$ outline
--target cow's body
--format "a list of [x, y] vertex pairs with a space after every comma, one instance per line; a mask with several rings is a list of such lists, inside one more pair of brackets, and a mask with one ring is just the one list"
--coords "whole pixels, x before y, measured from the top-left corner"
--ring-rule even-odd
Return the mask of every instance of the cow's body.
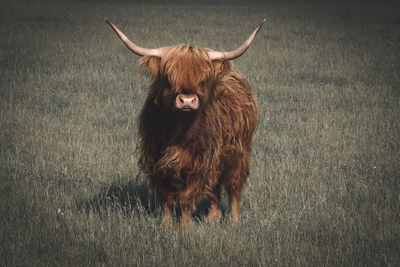
[[[140, 148], [141, 154], [140, 163], [157, 192], [162, 203], [166, 222], [171, 222], [173, 208], [176, 204], [182, 208], [182, 223], [188, 222], [197, 202], [205, 196], [210, 199], [210, 209], [207, 218], [211, 220], [218, 220], [221, 216], [219, 202], [222, 186], [229, 195], [231, 219], [239, 222], [239, 211], [238, 206], [243, 185], [249, 173], [250, 152], [252, 135], [257, 123], [258, 111], [255, 98], [247, 81], [232, 65], [230, 61], [224, 58], [213, 58], [215, 51], [188, 46], [163, 47], [161, 56], [152, 50], [150, 54], [143, 55], [141, 65], [153, 75], [154, 81], [140, 115]], [[117, 33], [120, 31], [109, 22]], [[127, 44], [132, 51], [136, 52]]]

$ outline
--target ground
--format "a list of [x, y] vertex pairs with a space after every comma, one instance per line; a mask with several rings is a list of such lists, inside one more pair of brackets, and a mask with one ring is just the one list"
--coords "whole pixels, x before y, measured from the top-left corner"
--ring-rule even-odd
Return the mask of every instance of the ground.
[[[326, 4], [317, 2], [301, 5], [290, 3], [223, 3], [211, 1], [201, 4], [177, 2], [173, 4], [93, 1], [14, 1], [0, 4], [1, 37], [0, 44], [0, 227], [1, 231], [0, 262], [1, 266], [42, 265], [164, 265], [241, 266], [245, 265], [352, 266], [381, 265], [396, 266], [400, 264], [400, 153], [400, 31], [400, 8], [395, 2], [383, 5], [330, 2]], [[150, 83], [149, 77], [140, 70], [138, 58], [123, 45], [104, 21], [106, 16], [140, 46], [153, 47], [187, 44], [227, 51], [234, 49], [243, 42], [263, 18], [267, 20], [247, 52], [233, 64], [246, 76], [258, 99], [260, 119], [253, 141], [251, 172], [244, 190], [240, 208], [242, 217], [240, 225], [232, 225], [227, 221], [227, 200], [223, 200], [223, 221], [217, 225], [204, 222], [204, 201], [200, 205], [191, 225], [184, 229], [161, 226], [160, 209], [137, 165], [137, 119]]]

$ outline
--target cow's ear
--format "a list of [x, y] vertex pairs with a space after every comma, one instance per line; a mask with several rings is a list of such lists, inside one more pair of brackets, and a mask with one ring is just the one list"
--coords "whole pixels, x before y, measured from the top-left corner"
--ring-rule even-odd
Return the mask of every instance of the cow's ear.
[[232, 63], [228, 60], [213, 60], [212, 62], [216, 79], [218, 79], [229, 73], [232, 69]]
[[160, 71], [160, 66], [161, 58], [154, 56], [143, 56], [140, 61], [141, 66], [146, 70], [152, 74], [153, 78], [157, 77], [159, 75]]

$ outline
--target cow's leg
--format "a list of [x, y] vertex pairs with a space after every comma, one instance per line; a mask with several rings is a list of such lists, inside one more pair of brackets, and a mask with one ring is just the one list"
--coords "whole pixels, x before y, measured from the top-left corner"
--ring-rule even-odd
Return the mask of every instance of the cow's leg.
[[221, 213], [219, 204], [221, 192], [221, 186], [219, 183], [214, 190], [213, 193], [213, 195], [209, 196], [209, 199], [210, 205], [208, 213], [206, 217], [206, 221], [211, 222], [218, 222], [222, 216], [222, 213]]
[[167, 225], [171, 225], [173, 220], [173, 213], [174, 203], [173, 194], [163, 194], [165, 195], [160, 195], [161, 204], [163, 209], [163, 215], [162, 224]]
[[195, 210], [196, 206], [195, 200], [196, 191], [196, 187], [194, 186], [186, 186], [179, 192], [176, 199], [181, 209], [181, 213], [180, 224], [182, 226], [189, 224], [191, 220], [191, 216], [192, 214]]
[[229, 195], [230, 207], [230, 212], [229, 210], [230, 216], [230, 220], [234, 222], [239, 223], [240, 219], [239, 206], [240, 197], [241, 193], [241, 187], [235, 186], [237, 187], [229, 187], [229, 189], [227, 189]]
[[166, 204], [165, 203], [163, 209], [164, 215], [162, 219], [162, 224], [165, 225], [171, 225], [172, 223], [172, 212], [173, 206], [170, 206]]
[[234, 222], [239, 223], [240, 220], [239, 205], [243, 185], [249, 173], [249, 156], [245, 156], [238, 158], [237, 164], [232, 166], [236, 166], [227, 174], [225, 181], [225, 189], [229, 196], [230, 208], [230, 220]]
[[195, 209], [192, 205], [186, 204], [182, 204], [181, 207], [181, 211], [182, 213], [180, 221], [180, 225], [183, 226], [188, 225], [191, 221], [191, 216]]

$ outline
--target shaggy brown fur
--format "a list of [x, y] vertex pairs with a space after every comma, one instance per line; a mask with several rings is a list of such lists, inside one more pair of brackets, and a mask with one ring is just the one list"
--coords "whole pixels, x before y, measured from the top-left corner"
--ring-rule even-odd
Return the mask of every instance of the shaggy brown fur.
[[[207, 52], [210, 50], [187, 46], [168, 47], [166, 53], [162, 58], [151, 56], [143, 56], [140, 64], [152, 74], [154, 81], [140, 115], [140, 163], [158, 194], [163, 206], [165, 222], [171, 222], [174, 205], [179, 205], [182, 210], [181, 223], [188, 223], [197, 203], [203, 196], [210, 199], [210, 209], [207, 218], [211, 220], [219, 220], [221, 216], [219, 201], [223, 185], [230, 199], [230, 215], [233, 220], [239, 222], [239, 201], [244, 182], [249, 173], [249, 159], [252, 135], [257, 122], [258, 112], [256, 100], [246, 79], [232, 65], [230, 61], [222, 60], [210, 61]], [[197, 94], [201, 106], [196, 110], [189, 112], [178, 111], [174, 106], [177, 94]]]

